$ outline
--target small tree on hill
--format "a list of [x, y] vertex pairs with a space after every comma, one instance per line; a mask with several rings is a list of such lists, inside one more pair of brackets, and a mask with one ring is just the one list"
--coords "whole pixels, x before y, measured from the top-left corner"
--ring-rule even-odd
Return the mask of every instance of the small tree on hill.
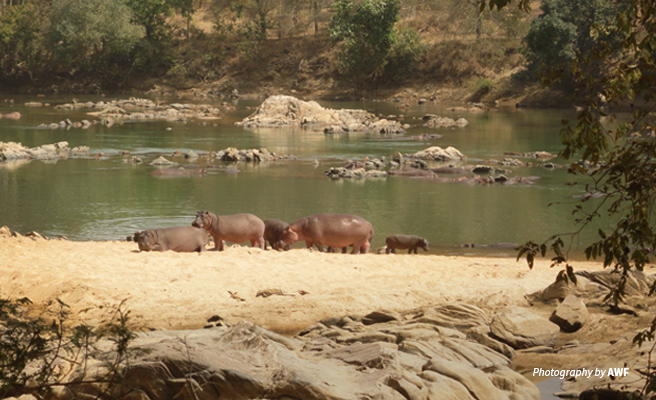
[[334, 5], [335, 12], [330, 22], [329, 29], [329, 36], [334, 43], [344, 42], [345, 46], [340, 55], [343, 71], [348, 74], [366, 78], [373, 78], [381, 74], [385, 67], [388, 55], [396, 39], [396, 31], [394, 26], [399, 17], [400, 0], [367, 0], [357, 5], [351, 0], [338, 0]]

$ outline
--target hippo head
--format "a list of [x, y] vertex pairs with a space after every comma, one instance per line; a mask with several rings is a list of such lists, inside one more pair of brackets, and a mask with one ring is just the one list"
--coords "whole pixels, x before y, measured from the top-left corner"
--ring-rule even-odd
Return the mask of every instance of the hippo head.
[[157, 242], [157, 238], [155, 232], [152, 230], [148, 230], [140, 232], [135, 234], [135, 238], [137, 242], [140, 251], [150, 251], [154, 247]]
[[429, 244], [428, 240], [422, 238], [419, 242], [419, 244], [427, 253], [429, 250]]
[[208, 211], [198, 211], [195, 219], [192, 223], [191, 225], [198, 228], [203, 228], [211, 226], [212, 220]]
[[279, 243], [282, 243], [286, 245], [290, 245], [298, 241], [299, 239], [298, 233], [296, 232], [288, 226], [289, 227], [286, 227], [281, 236], [281, 238]]

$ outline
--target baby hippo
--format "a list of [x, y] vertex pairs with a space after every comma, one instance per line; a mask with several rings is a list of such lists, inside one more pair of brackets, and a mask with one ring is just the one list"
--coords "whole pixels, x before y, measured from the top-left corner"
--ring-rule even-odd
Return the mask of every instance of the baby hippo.
[[135, 234], [133, 239], [138, 241], [139, 250], [144, 251], [163, 251], [172, 250], [178, 252], [202, 252], [206, 250], [205, 247], [209, 240], [208, 236], [205, 231], [199, 228], [188, 226], [181, 226], [176, 227], [146, 230]]
[[393, 235], [386, 238], [386, 254], [392, 253], [396, 253], [396, 249], [404, 250], [408, 248], [408, 254], [412, 254], [413, 250], [416, 255], [418, 246], [429, 252], [429, 242], [425, 239], [421, 237], [413, 235], [405, 235], [399, 234], [397, 235]]
[[278, 219], [267, 219], [263, 220], [265, 227], [264, 233], [265, 245], [265, 249], [267, 249], [266, 242], [275, 250], [289, 250], [291, 246], [282, 242], [282, 235], [284, 231], [287, 227], [288, 223]]

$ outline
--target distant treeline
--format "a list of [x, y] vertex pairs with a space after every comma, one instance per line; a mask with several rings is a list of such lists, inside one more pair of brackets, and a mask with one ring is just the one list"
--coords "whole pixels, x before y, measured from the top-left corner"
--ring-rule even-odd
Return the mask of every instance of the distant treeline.
[[[0, 81], [5, 85], [31, 85], [66, 80], [106, 88], [116, 87], [132, 78], [146, 75], [176, 77], [207, 82], [225, 75], [235, 59], [265, 62], [262, 58], [273, 42], [292, 38], [327, 42], [335, 66], [330, 73], [336, 78], [360, 84], [395, 81], [419, 76], [423, 79], [457, 80], [465, 76], [478, 76], [478, 84], [484, 92], [495, 84], [487, 71], [513, 67], [524, 62], [531, 79], [545, 67], [563, 66], [593, 41], [602, 39], [600, 26], [612, 21], [617, 6], [610, 0], [542, 0], [540, 10], [526, 13], [510, 6], [498, 11], [479, 11], [479, 0], [363, 0], [4, 0], [0, 0]], [[326, 51], [326, 46], [316, 45], [316, 51]]]

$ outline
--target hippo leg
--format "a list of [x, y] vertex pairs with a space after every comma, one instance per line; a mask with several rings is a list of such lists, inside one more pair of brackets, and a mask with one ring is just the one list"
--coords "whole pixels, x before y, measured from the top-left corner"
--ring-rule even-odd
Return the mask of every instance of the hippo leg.
[[250, 240], [252, 247], [257, 247], [261, 249], [265, 249], [266, 245], [266, 243], [263, 237], [258, 237], [260, 238]]
[[387, 247], [386, 245], [385, 253], [388, 254], [393, 250], [389, 245]]
[[365, 254], [369, 252], [371, 245], [371, 244], [369, 240], [366, 240], [362, 245], [360, 249], [361, 254]]
[[320, 252], [324, 252], [324, 248], [322, 243], [316, 242], [314, 244]]
[[312, 247], [314, 244], [312, 240], [308, 239], [304, 240], [306, 241], [306, 245], [307, 249], [313, 248]]
[[353, 248], [351, 254], [359, 254], [362, 252], [361, 248], [363, 247], [364, 243], [362, 242], [354, 242], [352, 246], [353, 246]]
[[224, 249], [224, 244], [222, 239], [218, 238], [218, 239], [219, 240], [215, 239], [215, 246], [214, 250], [217, 251], [223, 251]]

